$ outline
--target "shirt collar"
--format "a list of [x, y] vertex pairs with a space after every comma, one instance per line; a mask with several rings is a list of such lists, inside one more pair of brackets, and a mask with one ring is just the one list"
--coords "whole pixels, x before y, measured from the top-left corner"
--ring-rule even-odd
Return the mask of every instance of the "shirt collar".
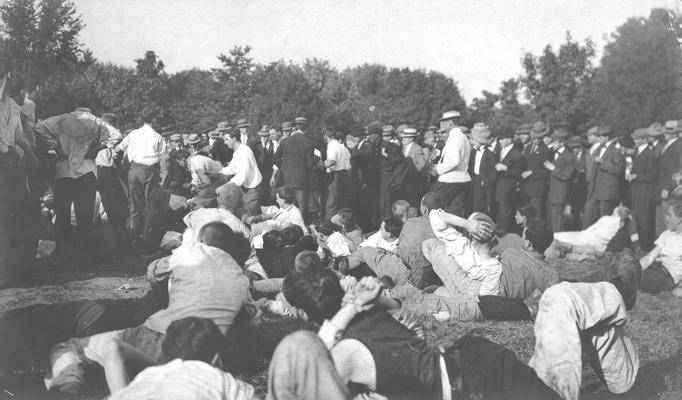
[[649, 145], [650, 144], [646, 143], [641, 145], [638, 147], [638, 153], [640, 153], [644, 151]]

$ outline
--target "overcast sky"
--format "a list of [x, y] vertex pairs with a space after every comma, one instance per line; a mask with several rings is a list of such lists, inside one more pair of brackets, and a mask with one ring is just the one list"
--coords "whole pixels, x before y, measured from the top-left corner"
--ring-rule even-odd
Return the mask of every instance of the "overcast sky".
[[677, 0], [338, 0], [274, 0], [270, 1], [250, 0], [77, 0], [76, 6], [87, 25], [80, 36], [83, 44], [92, 51], [97, 59], [130, 66], [148, 50], [154, 50], [165, 64], [168, 73], [196, 67], [204, 69], [221, 66], [216, 56], [237, 45], [250, 45], [255, 61], [265, 63], [281, 59], [298, 63], [308, 58], [326, 59], [339, 69], [364, 63], [380, 63], [392, 67], [424, 68], [442, 72], [456, 80], [467, 102], [484, 90], [497, 91], [501, 81], [521, 74], [520, 60], [524, 50], [538, 54], [546, 44], [558, 45], [565, 40], [565, 31], [570, 31], [575, 39], [592, 38], [600, 51], [611, 33], [630, 16], [648, 16], [652, 7], [673, 6]]

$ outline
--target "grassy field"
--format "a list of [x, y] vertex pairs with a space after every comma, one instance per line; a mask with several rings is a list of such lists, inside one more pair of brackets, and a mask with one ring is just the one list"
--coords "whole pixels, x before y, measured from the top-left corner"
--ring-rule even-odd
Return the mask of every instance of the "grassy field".
[[[636, 384], [629, 393], [618, 396], [606, 393], [589, 367], [585, 367], [583, 385], [583, 399], [626, 399], [630, 400], [651, 399], [678, 400], [682, 398], [682, 301], [668, 294], [650, 295], [639, 293], [636, 306], [629, 315], [630, 319], [627, 330], [637, 346], [640, 358], [640, 368]], [[45, 266], [39, 272], [39, 285], [35, 287], [0, 290], [0, 312], [33, 304], [50, 303], [81, 299], [106, 298], [120, 298], [141, 296], [147, 288], [144, 279], [146, 263], [141, 259], [129, 257], [111, 260], [100, 264], [88, 271], [57, 271], [55, 267]], [[534, 346], [533, 324], [529, 322], [486, 322], [482, 323], [438, 322], [430, 320], [424, 322], [428, 341], [436, 345], [448, 345], [458, 337], [468, 332], [486, 337], [511, 349], [521, 359], [526, 362], [531, 358]], [[0, 380], [0, 399], [100, 399], [107, 395], [102, 373], [96, 371], [82, 392], [75, 396], [68, 396], [58, 393], [46, 393], [42, 386], [43, 369], [38, 368], [32, 371], [13, 374]], [[608, 278], [614, 273], [605, 262], [586, 262], [576, 263], [560, 261], [552, 264], [559, 272], [562, 277], [592, 281]], [[259, 365], [260, 373], [240, 376], [263, 390], [267, 363], [264, 359]], [[263, 327], [276, 326], [279, 321], [267, 317]], [[128, 290], [117, 290], [123, 285], [128, 285]]]

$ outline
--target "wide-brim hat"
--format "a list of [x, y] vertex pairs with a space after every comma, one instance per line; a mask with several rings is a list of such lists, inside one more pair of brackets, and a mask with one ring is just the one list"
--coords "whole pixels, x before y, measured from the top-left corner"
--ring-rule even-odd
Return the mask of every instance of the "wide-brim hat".
[[406, 124], [401, 124], [395, 129], [395, 133], [399, 135], [401, 135], [403, 131], [410, 127]]
[[297, 117], [294, 119], [294, 123], [297, 125], [306, 125], [308, 124], [308, 120], [304, 117]]
[[250, 125], [246, 119], [239, 119], [237, 122], [237, 128], [246, 128], [250, 127]]
[[224, 121], [217, 123], [216, 131], [220, 132], [222, 132], [220, 133], [229, 131], [233, 128], [230, 127], [228, 122]]
[[201, 142], [201, 138], [199, 134], [193, 133], [189, 135], [189, 136], [187, 139], [187, 143], [191, 145], [197, 144]]
[[170, 138], [171, 141], [181, 141], [183, 140], [182, 135], [181, 135], [177, 133], [171, 135]]
[[583, 141], [582, 137], [578, 136], [572, 136], [566, 141], [566, 145], [570, 148], [575, 148], [584, 146], [583, 145]]
[[402, 130], [401, 137], [406, 138], [413, 138], [418, 136], [417, 130], [414, 128], [406, 128]]
[[545, 136], [549, 133], [549, 127], [543, 122], [539, 121], [539, 122], [534, 123], [530, 131], [530, 134], [532, 138], [541, 138]]
[[284, 131], [289, 131], [293, 130], [293, 125], [290, 121], [286, 121], [281, 124], [281, 130]]
[[610, 137], [613, 136], [614, 132], [611, 126], [606, 125], [608, 126], [603, 126], [599, 127], [599, 129], [597, 133], [598, 136], [606, 136]]
[[173, 134], [177, 133], [176, 130], [171, 127], [162, 127], [160, 134], [164, 137], [173, 135]]
[[488, 145], [492, 140], [492, 136], [491, 132], [485, 124], [477, 123], [472, 129], [470, 138], [475, 141], [481, 144]]
[[648, 127], [649, 132], [649, 136], [654, 137], [658, 137], [662, 135], [663, 135], [663, 131], [662, 126], [660, 123], [657, 122], [652, 124]]
[[637, 129], [632, 133], [631, 137], [634, 139], [638, 139], [637, 138], [641, 139], [645, 139], [649, 137], [650, 133], [648, 128], [639, 128], [641, 129]]
[[501, 128], [497, 134], [498, 141], [500, 139], [513, 138], [514, 134], [514, 130], [509, 126], [506, 126]]
[[460, 118], [461, 116], [461, 114], [457, 111], [451, 110], [453, 111], [447, 111], [443, 113], [441, 118], [440, 121], [450, 120], [451, 119]]
[[599, 127], [595, 126], [595, 127], [590, 128], [586, 133], [587, 136], [597, 136], [599, 131]]
[[663, 127], [663, 133], [667, 133], [669, 134], [676, 133], [680, 132], [678, 120], [670, 120], [665, 123]]

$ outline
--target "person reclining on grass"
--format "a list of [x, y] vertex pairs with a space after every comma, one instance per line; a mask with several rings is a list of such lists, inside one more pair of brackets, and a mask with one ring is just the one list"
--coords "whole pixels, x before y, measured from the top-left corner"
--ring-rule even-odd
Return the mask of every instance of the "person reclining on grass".
[[[586, 339], [585, 348], [591, 364], [611, 392], [624, 393], [632, 387], [637, 374], [639, 360], [631, 340], [625, 335], [626, 307], [618, 289], [610, 283], [562, 283], [549, 288], [540, 300], [535, 325], [536, 343], [535, 352], [528, 366], [519, 361], [511, 351], [484, 338], [464, 336], [444, 350], [431, 347], [379, 308], [390, 306], [381, 295], [381, 283], [375, 278], [362, 278], [351, 295], [344, 295], [332, 273], [294, 275], [289, 295], [320, 328], [318, 333], [300, 331], [290, 334], [280, 342], [271, 361], [268, 379], [268, 399], [351, 399], [358, 391], [369, 390], [389, 397], [393, 394], [422, 399], [482, 399], [539, 400], [552, 399], [577, 400], [580, 392], [583, 350], [580, 339]], [[636, 291], [641, 270], [635, 270], [629, 276], [627, 296]]]
[[235, 252], [235, 243], [244, 243], [235, 239], [235, 235], [227, 225], [217, 222], [212, 222], [203, 226], [199, 233], [199, 242], [177, 248], [169, 260], [170, 279], [168, 307], [153, 314], [141, 325], [127, 329], [107, 332], [84, 338], [76, 338], [54, 346], [50, 354], [51, 370], [45, 380], [47, 389], [58, 388], [67, 392], [77, 390], [81, 383], [84, 364], [95, 363], [104, 367], [107, 384], [112, 393], [126, 386], [130, 382], [125, 363], [148, 366], [159, 362], [163, 338], [170, 323], [175, 320], [187, 317], [200, 317], [212, 320], [224, 335], [229, 329], [248, 300], [248, 279], [230, 253]]
[[361, 228], [357, 225], [355, 213], [351, 208], [341, 208], [335, 215], [330, 218], [330, 222], [334, 223], [341, 228], [341, 233], [357, 247], [364, 241], [363, 232]]
[[305, 224], [300, 209], [295, 205], [296, 197], [293, 189], [284, 186], [277, 189], [276, 194], [276, 198], [277, 206], [261, 207], [263, 214], [249, 217], [247, 222], [251, 224], [251, 228], [255, 236], [265, 233], [271, 230], [281, 230], [290, 225], [299, 225], [305, 234], [308, 230]]
[[640, 260], [642, 267], [644, 270], [641, 287], [643, 291], [650, 293], [656, 293], [672, 290], [673, 296], [682, 297], [682, 287], [679, 286], [682, 281], [682, 201], [676, 201], [671, 203], [668, 207], [665, 219], [667, 230], [663, 232], [655, 242], [655, 248]]
[[403, 226], [403, 222], [395, 217], [391, 217], [382, 220], [379, 231], [370, 236], [359, 245], [359, 248], [370, 247], [384, 250], [395, 253], [399, 243], [399, 239]]
[[221, 370], [221, 350], [223, 346], [224, 338], [217, 326], [209, 319], [188, 317], [171, 322], [161, 344], [161, 357], [165, 364], [146, 368], [126, 387], [112, 394], [110, 400], [136, 399], [159, 400], [174, 399], [218, 399], [241, 400], [256, 400], [254, 387]]

